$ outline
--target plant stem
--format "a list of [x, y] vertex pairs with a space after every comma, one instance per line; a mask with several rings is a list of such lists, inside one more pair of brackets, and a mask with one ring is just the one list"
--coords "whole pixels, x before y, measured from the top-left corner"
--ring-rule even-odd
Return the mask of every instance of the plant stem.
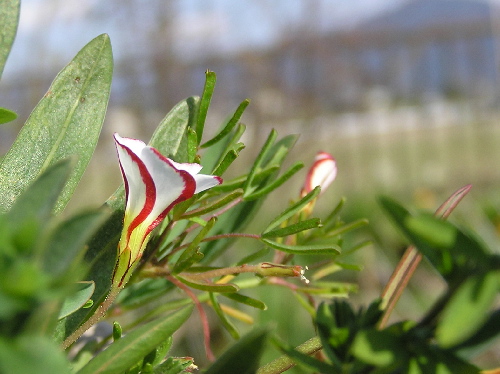
[[210, 344], [210, 330], [207, 316], [199, 300], [195, 294], [186, 286], [179, 281], [178, 281], [174, 276], [170, 275], [166, 278], [179, 288], [183, 290], [192, 300], [198, 310], [202, 324], [204, 339], [204, 343], [207, 359], [212, 362], [215, 362], [215, 357], [211, 349]]
[[123, 287], [119, 288], [112, 287], [109, 293], [106, 297], [104, 301], [99, 305], [92, 316], [81, 325], [81, 326], [65, 339], [61, 346], [63, 350], [66, 349], [72, 345], [76, 340], [92, 326], [101, 320], [105, 315], [107, 311], [114, 301]]
[[182, 276], [189, 279], [198, 280], [202, 280], [206, 279], [219, 277], [227, 275], [246, 273], [259, 273], [259, 265], [240, 265], [242, 266], [237, 266], [217, 269], [211, 270], [205, 272], [197, 273], [182, 273]]

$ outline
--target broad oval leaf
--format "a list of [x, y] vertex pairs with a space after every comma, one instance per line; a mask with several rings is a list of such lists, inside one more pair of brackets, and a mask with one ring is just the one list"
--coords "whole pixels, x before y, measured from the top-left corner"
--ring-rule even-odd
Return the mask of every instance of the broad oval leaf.
[[130, 332], [120, 339], [116, 341], [103, 351], [92, 359], [87, 365], [77, 372], [77, 374], [109, 374], [124, 373], [131, 367], [167, 339], [187, 320], [190, 315], [192, 310], [192, 306], [181, 309], [165, 318], [160, 318], [146, 324]]
[[386, 330], [379, 331], [374, 329], [367, 329], [358, 332], [352, 345], [352, 354], [362, 361], [369, 364], [379, 367], [393, 367], [397, 364], [401, 364], [408, 359], [408, 355], [404, 347], [404, 343], [400, 337]]
[[90, 210], [79, 213], [60, 223], [43, 242], [41, 253], [41, 261], [45, 270], [55, 276], [66, 272], [82, 252], [88, 242], [104, 222], [109, 216], [109, 210], [99, 209], [101, 210]]
[[18, 28], [20, 9], [20, 0], [2, 0], [0, 3], [0, 78], [2, 74], [14, 40]]
[[443, 311], [441, 320], [436, 329], [436, 337], [442, 347], [447, 348], [462, 342], [471, 336], [488, 317], [488, 312], [495, 299], [499, 286], [499, 274], [494, 272], [490, 272], [476, 276], [470, 277], [463, 283], [455, 293]]
[[91, 297], [95, 289], [95, 282], [90, 281], [77, 282], [77, 288], [74, 293], [65, 299], [61, 308], [58, 318], [60, 319], [65, 317], [71, 314], [77, 310], [84, 306]]
[[0, 161], [0, 211], [8, 210], [17, 197], [47, 168], [59, 160], [75, 155], [77, 159], [74, 169], [58, 201], [56, 211], [61, 210], [69, 200], [81, 177], [94, 151], [101, 129], [106, 110], [110, 89], [113, 66], [111, 46], [108, 35], [101, 35], [87, 44], [65, 68], [59, 73], [47, 92], [31, 114], [8, 153]]
[[71, 164], [70, 160], [61, 160], [49, 168], [26, 189], [18, 198], [8, 213], [9, 222], [13, 225], [20, 225], [25, 219], [36, 218], [40, 225], [45, 225], [49, 220], [55, 205], [71, 171]]

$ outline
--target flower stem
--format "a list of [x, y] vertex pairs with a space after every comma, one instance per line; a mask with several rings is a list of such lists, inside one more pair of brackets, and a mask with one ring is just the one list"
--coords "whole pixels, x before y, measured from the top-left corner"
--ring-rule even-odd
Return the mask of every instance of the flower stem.
[[65, 339], [61, 346], [63, 350], [66, 349], [72, 345], [76, 340], [92, 326], [101, 320], [105, 315], [107, 311], [114, 301], [123, 287], [118, 288], [112, 287], [110, 291], [104, 300], [97, 308], [92, 316], [81, 325], [81, 326]]
[[179, 288], [183, 290], [192, 300], [198, 310], [202, 324], [204, 339], [204, 343], [207, 359], [212, 362], [215, 362], [215, 357], [211, 349], [210, 344], [210, 330], [207, 316], [200, 302], [195, 294], [186, 286], [179, 281], [173, 276], [170, 275], [166, 278]]
[[196, 280], [201, 280], [229, 275], [235, 274], [246, 273], [259, 273], [260, 269], [259, 270], [259, 265], [240, 265], [242, 266], [237, 266], [217, 269], [211, 270], [205, 272], [197, 273], [182, 273], [182, 276], [186, 276], [186, 278]]

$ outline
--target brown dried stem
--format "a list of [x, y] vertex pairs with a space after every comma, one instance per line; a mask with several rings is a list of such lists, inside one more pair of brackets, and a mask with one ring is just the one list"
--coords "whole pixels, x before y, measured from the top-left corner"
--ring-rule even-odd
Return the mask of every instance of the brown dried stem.
[[[378, 326], [381, 330], [387, 323], [390, 315], [416, 269], [422, 258], [422, 256], [414, 246], [409, 246], [406, 250], [402, 258], [396, 267], [381, 295], [382, 299], [382, 305], [384, 312]], [[472, 187], [471, 185], [466, 185], [455, 192], [436, 210], [435, 215], [445, 220], [451, 213], [465, 196], [468, 194]]]

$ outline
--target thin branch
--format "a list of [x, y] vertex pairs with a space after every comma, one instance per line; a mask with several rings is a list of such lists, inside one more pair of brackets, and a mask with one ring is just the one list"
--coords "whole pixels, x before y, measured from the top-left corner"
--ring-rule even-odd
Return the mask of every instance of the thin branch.
[[[383, 301], [382, 304], [384, 311], [383, 315], [377, 328], [382, 329], [387, 323], [391, 313], [405, 288], [409, 282], [422, 258], [421, 253], [413, 246], [409, 246], [406, 250], [402, 258], [396, 267], [381, 295]], [[461, 188], [451, 195], [435, 212], [435, 216], [439, 216], [444, 220], [448, 217], [461, 201], [473, 187], [469, 184]]]
[[204, 335], [204, 342], [207, 358], [211, 362], [215, 361], [215, 357], [211, 349], [210, 344], [210, 330], [207, 316], [200, 302], [195, 294], [187, 287], [173, 276], [169, 275], [166, 278], [179, 288], [183, 290], [193, 301], [197, 308], [200, 315], [200, 321], [201, 319]]

